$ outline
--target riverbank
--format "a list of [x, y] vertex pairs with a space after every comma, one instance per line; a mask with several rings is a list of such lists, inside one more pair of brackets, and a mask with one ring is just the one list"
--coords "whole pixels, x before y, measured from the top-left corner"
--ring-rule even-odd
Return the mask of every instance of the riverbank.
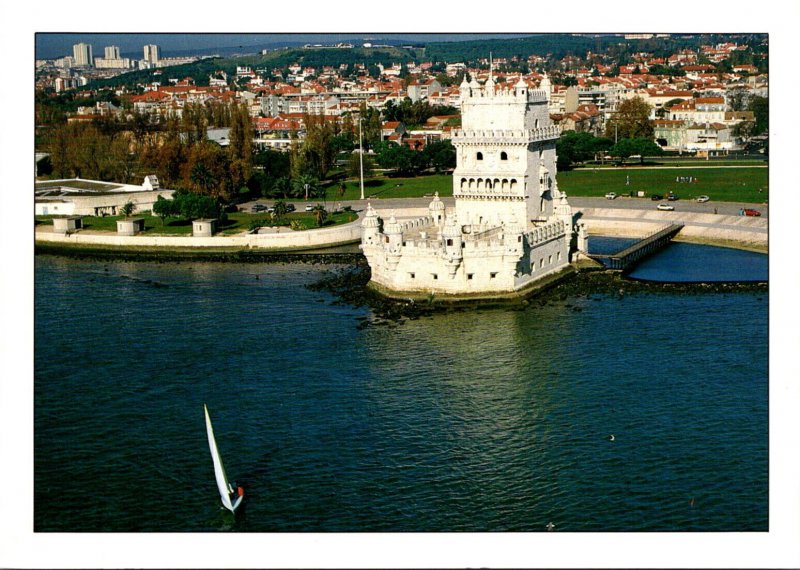
[[[337, 227], [297, 232], [289, 230], [266, 233], [205, 237], [149, 236], [121, 236], [109, 233], [79, 231], [71, 234], [56, 234], [51, 227], [36, 227], [35, 232], [35, 252], [41, 253], [100, 258], [117, 257], [144, 260], [204, 259], [211, 261], [235, 261], [262, 260], [344, 246], [354, 246], [361, 241], [361, 217], [355, 222]], [[685, 226], [675, 240], [768, 253], [768, 220], [763, 218], [691, 212], [661, 212], [648, 209], [596, 207], [576, 207], [572, 209], [586, 225], [590, 234], [620, 237], [642, 237], [670, 223], [681, 223]], [[427, 215], [427, 199], [418, 199], [412, 202], [376, 204], [382, 214], [393, 212], [399, 220]]]
[[710, 293], [716, 294], [737, 292], [768, 293], [768, 282], [664, 283], [629, 279], [619, 272], [606, 270], [597, 264], [587, 263], [545, 286], [529, 291], [526, 295], [506, 296], [500, 295], [485, 299], [442, 297], [431, 295], [424, 299], [403, 299], [386, 297], [370, 285], [369, 267], [365, 264], [331, 272], [321, 280], [307, 287], [313, 290], [324, 290], [332, 294], [338, 299], [337, 303], [343, 303], [358, 307], [367, 306], [377, 315], [375, 319], [364, 320], [359, 326], [401, 324], [407, 320], [413, 320], [440, 312], [501, 308], [513, 310], [522, 310], [536, 306], [562, 305], [577, 311], [582, 310], [571, 303], [577, 299], [586, 299], [594, 301], [620, 299], [629, 294], [649, 294], [692, 295]]

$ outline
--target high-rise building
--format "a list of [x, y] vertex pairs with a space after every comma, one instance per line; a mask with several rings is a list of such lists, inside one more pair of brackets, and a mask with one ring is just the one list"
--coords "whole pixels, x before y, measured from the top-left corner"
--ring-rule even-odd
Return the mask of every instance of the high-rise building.
[[106, 46], [104, 49], [104, 58], [107, 60], [116, 60], [120, 59], [120, 51], [118, 46]]
[[89, 66], [93, 65], [93, 54], [92, 47], [90, 44], [81, 43], [73, 45], [73, 56], [76, 66]]
[[158, 62], [160, 58], [160, 49], [158, 45], [150, 44], [144, 46], [144, 60], [152, 64], [154, 64]]

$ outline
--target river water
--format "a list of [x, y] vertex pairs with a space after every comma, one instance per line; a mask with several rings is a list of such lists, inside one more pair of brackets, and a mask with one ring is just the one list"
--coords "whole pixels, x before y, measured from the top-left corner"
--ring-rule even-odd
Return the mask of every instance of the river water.
[[[36, 531], [544, 531], [551, 521], [559, 531], [764, 531], [768, 530], [768, 398], [767, 293], [589, 295], [518, 310], [476, 310], [436, 314], [396, 325], [359, 326], [372, 320], [370, 309], [337, 304], [331, 294], [305, 288], [332, 268], [299, 264], [255, 264], [92, 262], [37, 255], [35, 305], [34, 523]], [[203, 421], [203, 403], [208, 405], [228, 474], [247, 488], [245, 506], [233, 517], [220, 509]]]

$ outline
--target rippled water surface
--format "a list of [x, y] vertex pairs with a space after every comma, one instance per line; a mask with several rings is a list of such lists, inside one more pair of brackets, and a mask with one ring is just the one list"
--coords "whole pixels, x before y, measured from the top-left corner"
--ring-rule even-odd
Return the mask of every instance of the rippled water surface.
[[[304, 288], [330, 268], [295, 265], [97, 263], [36, 256], [35, 419], [35, 530], [45, 531], [542, 531], [551, 520], [560, 531], [707, 530], [768, 530], [767, 335], [766, 293], [600, 296], [569, 298], [529, 309], [452, 312], [394, 325], [358, 327], [372, 316], [368, 309], [333, 304], [331, 295]], [[228, 473], [247, 487], [245, 507], [233, 518], [220, 509], [203, 422], [202, 403], [209, 406]]]

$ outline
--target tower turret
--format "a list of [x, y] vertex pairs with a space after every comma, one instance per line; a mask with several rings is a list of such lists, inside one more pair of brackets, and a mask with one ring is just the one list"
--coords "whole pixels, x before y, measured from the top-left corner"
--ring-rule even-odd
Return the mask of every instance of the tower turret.
[[386, 237], [387, 241], [385, 248], [387, 264], [392, 271], [396, 269], [402, 255], [402, 227], [398, 222], [393, 211], [387, 223], [385, 223], [383, 232]]
[[371, 206], [372, 205], [368, 203], [364, 219], [362, 222], [362, 244], [367, 245], [377, 245], [379, 242], [379, 227], [380, 225], [377, 213]]
[[447, 218], [441, 234], [444, 247], [444, 255], [450, 278], [454, 278], [459, 266], [460, 266], [463, 258], [463, 240], [461, 227], [458, 225], [455, 214], [450, 214]]
[[430, 203], [428, 207], [430, 215], [434, 222], [437, 226], [442, 227], [445, 220], [445, 207], [444, 203], [439, 199], [438, 191], [435, 192], [433, 200]]

